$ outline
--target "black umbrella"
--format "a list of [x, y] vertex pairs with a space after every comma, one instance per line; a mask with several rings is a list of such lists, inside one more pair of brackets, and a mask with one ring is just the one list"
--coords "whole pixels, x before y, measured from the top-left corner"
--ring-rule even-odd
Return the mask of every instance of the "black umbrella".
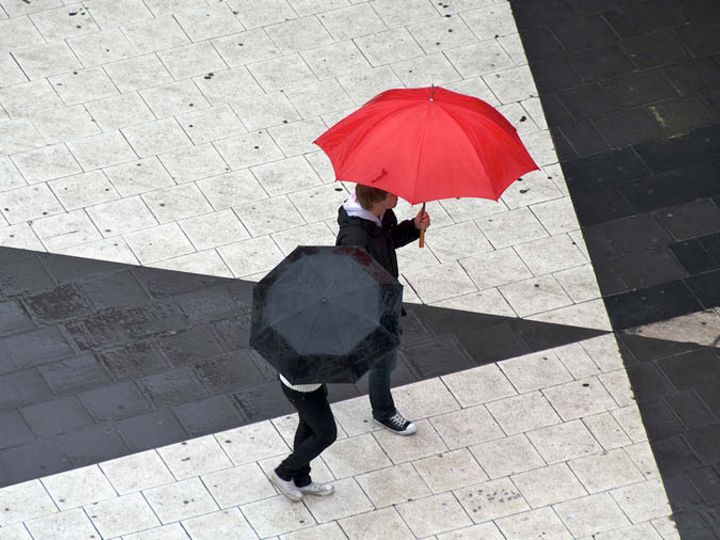
[[323, 382], [346, 383], [357, 381], [374, 363], [399, 345], [399, 322], [402, 300], [402, 285], [394, 278], [362, 248], [301, 246], [296, 249], [254, 287], [250, 344], [292, 384], [319, 383]]

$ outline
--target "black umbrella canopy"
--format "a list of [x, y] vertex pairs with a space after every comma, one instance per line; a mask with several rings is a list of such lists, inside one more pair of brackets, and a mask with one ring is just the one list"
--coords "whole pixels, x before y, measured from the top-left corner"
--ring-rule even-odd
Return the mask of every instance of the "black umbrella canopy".
[[342, 246], [334, 247], [301, 246], [297, 248], [255, 286], [253, 293], [253, 311], [250, 344], [293, 384], [328, 382], [355, 382], [379, 359], [399, 345], [399, 322], [402, 300], [402, 286], [362, 248]]

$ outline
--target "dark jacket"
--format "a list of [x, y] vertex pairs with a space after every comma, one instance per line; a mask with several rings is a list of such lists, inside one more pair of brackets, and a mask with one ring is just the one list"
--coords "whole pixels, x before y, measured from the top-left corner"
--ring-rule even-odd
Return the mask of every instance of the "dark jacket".
[[419, 238], [419, 232], [411, 219], [398, 223], [393, 210], [387, 210], [383, 216], [381, 227], [369, 220], [358, 217], [350, 217], [341, 205], [338, 216], [339, 231], [335, 245], [356, 246], [362, 246], [371, 255], [392, 275], [396, 278], [399, 276], [397, 260], [395, 250], [412, 242]]

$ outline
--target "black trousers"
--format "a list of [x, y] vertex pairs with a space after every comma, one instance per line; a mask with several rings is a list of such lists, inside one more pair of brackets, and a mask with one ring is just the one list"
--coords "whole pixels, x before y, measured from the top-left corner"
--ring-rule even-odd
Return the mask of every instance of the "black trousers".
[[300, 392], [290, 389], [285, 384], [280, 383], [284, 394], [297, 410], [299, 417], [299, 423], [294, 437], [293, 452], [274, 470], [281, 479], [288, 481], [292, 479], [297, 487], [302, 487], [311, 483], [310, 470], [310, 462], [318, 456], [337, 439], [337, 430], [334, 418], [327, 397], [327, 389], [325, 385], [312, 392]]

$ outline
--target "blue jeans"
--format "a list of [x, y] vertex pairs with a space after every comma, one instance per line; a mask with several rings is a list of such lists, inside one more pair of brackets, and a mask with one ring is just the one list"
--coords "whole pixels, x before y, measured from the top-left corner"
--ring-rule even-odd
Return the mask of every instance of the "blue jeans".
[[385, 420], [395, 414], [396, 410], [390, 388], [391, 375], [396, 366], [397, 360], [397, 352], [393, 351], [387, 354], [370, 369], [368, 377], [369, 394], [372, 410], [372, 414], [375, 419], [380, 421]]

